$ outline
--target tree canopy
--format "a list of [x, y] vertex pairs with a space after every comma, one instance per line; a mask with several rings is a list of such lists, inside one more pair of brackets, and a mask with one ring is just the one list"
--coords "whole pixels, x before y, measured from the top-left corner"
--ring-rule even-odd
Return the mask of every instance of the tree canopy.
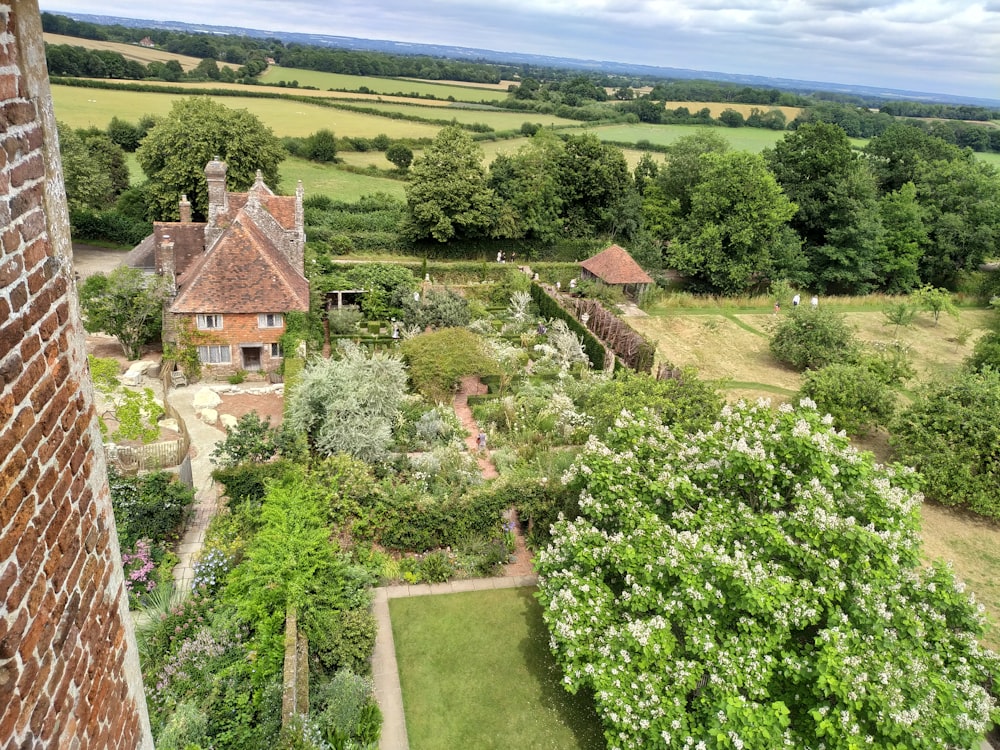
[[127, 359], [138, 359], [141, 355], [141, 345], [154, 339], [160, 334], [162, 323], [162, 309], [167, 293], [165, 280], [159, 276], [150, 276], [137, 269], [122, 265], [106, 275], [98, 273], [88, 277], [81, 287], [80, 296], [85, 328], [88, 332], [102, 331], [117, 338]]
[[482, 149], [458, 126], [442, 128], [429, 147], [420, 158], [415, 159], [409, 171], [410, 179], [406, 187], [407, 203], [410, 211], [408, 233], [412, 239], [433, 239], [441, 242], [456, 239], [497, 236], [499, 231], [497, 212], [498, 204], [495, 193], [487, 184], [486, 172], [482, 164]]
[[1000, 659], [976, 642], [985, 627], [981, 613], [947, 566], [922, 564], [918, 531], [918, 475], [908, 470], [875, 464], [869, 454], [860, 453], [809, 404], [773, 411], [765, 403], [724, 408], [717, 422], [707, 430], [686, 436], [649, 422], [625, 420], [602, 441], [592, 439], [566, 478], [579, 498], [579, 516], [556, 521], [551, 544], [538, 556], [539, 594], [554, 653], [569, 691], [591, 690], [611, 748], [735, 748], [920, 748], [971, 747], [980, 741], [997, 707], [987, 688], [1000, 677]]
[[257, 169], [261, 170], [265, 181], [271, 189], [277, 189], [279, 182], [278, 166], [285, 156], [279, 140], [255, 115], [244, 109], [231, 109], [206, 97], [199, 96], [177, 100], [171, 111], [150, 130], [136, 151], [138, 162], [149, 179], [157, 220], [176, 220], [179, 216], [178, 202], [182, 193], [187, 195], [195, 215], [204, 218], [207, 214], [208, 196], [204, 170], [207, 163], [217, 157], [227, 164], [227, 189], [234, 191], [247, 190], [253, 184]]

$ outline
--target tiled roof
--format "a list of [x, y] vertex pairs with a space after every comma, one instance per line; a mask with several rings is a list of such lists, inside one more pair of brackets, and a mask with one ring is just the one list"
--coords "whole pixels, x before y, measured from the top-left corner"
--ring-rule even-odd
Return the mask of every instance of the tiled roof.
[[206, 223], [201, 222], [154, 222], [154, 237], [157, 244], [168, 238], [174, 243], [174, 264], [176, 276], [180, 276], [194, 263], [200, 258], [204, 251]]
[[645, 284], [652, 283], [653, 279], [644, 271], [624, 249], [615, 244], [594, 256], [580, 263], [583, 268], [604, 282], [610, 284]]
[[215, 244], [178, 279], [179, 293], [171, 307], [171, 312], [188, 314], [203, 313], [241, 313], [307, 311], [309, 307], [308, 281], [304, 277], [243, 212], [239, 212]]
[[122, 264], [132, 268], [145, 269], [155, 269], [155, 260], [156, 240], [154, 234], [150, 234], [124, 256]]

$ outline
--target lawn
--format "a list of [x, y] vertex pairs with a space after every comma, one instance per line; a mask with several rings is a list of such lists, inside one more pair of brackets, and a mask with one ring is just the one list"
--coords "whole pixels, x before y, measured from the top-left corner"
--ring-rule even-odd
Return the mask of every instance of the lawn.
[[337, 89], [355, 91], [364, 86], [373, 93], [385, 95], [400, 94], [407, 96], [418, 96], [431, 95], [441, 99], [446, 99], [450, 96], [459, 101], [473, 102], [502, 100], [507, 98], [507, 90], [500, 90], [409, 79], [349, 75], [275, 66], [270, 66], [260, 77], [260, 81], [265, 84], [297, 80], [300, 86], [314, 86], [320, 89]]
[[389, 601], [410, 750], [541, 748], [570, 749], [602, 748], [606, 745], [591, 701], [566, 693], [560, 685], [561, 676], [548, 649], [548, 635], [532, 587], [393, 599]]
[[[242, 108], [254, 113], [279, 136], [305, 136], [324, 128], [332, 129], [338, 137], [348, 136], [369, 137], [382, 133], [394, 138], [433, 138], [440, 128], [433, 125], [392, 119], [305, 103], [274, 99], [235, 97], [212, 97], [229, 108]], [[75, 128], [96, 127], [104, 129], [114, 116], [133, 122], [146, 114], [164, 116], [170, 111], [173, 101], [183, 97], [174, 94], [81, 88], [53, 85], [52, 90], [55, 113], [58, 120]]]

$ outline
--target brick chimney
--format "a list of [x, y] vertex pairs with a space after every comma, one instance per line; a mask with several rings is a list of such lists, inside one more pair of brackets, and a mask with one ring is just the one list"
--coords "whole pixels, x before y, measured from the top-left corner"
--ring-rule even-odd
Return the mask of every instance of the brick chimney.
[[179, 202], [179, 208], [180, 222], [192, 222], [192, 205], [185, 194], [183, 194]]
[[209, 225], [215, 225], [218, 214], [224, 214], [228, 212], [228, 199], [226, 187], [227, 166], [217, 156], [205, 166], [205, 173], [208, 191], [208, 214], [207, 219]]

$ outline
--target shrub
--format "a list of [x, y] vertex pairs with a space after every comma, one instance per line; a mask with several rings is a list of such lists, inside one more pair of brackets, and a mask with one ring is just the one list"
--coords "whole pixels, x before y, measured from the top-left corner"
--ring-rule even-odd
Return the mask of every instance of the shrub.
[[358, 324], [363, 320], [363, 316], [357, 308], [353, 307], [347, 307], [330, 311], [327, 316], [329, 324], [330, 333], [334, 335], [340, 335], [356, 333], [358, 329]]
[[621, 748], [694, 747], [699, 738], [711, 739], [710, 747], [779, 748], [826, 747], [969, 747], [979, 743], [997, 708], [990, 690], [1000, 672], [998, 657], [979, 645], [986, 623], [973, 599], [946, 565], [925, 566], [919, 539], [919, 478], [911, 471], [876, 464], [870, 454], [858, 452], [813, 409], [742, 404], [725, 408], [712, 428], [686, 436], [640, 420], [630, 421], [587, 447], [565, 479], [579, 498], [580, 513], [556, 522], [551, 543], [537, 558], [540, 604], [567, 691], [592, 690], [609, 745]]
[[225, 439], [217, 443], [211, 454], [210, 461], [221, 468], [231, 468], [245, 462], [260, 464], [267, 462], [277, 454], [276, 430], [270, 426], [270, 416], [263, 420], [254, 410], [240, 417], [234, 427], [227, 429]]
[[833, 418], [834, 426], [852, 435], [860, 435], [876, 427], [889, 425], [895, 411], [895, 397], [890, 387], [878, 373], [862, 364], [834, 363], [820, 369], [806, 372], [800, 394], [814, 401], [819, 411], [829, 413]]
[[809, 308], [798, 306], [791, 309], [788, 314], [781, 318], [770, 339], [770, 351], [776, 359], [800, 371], [809, 368], [816, 368], [848, 359], [855, 345], [854, 335], [842, 316], [825, 308]]
[[327, 742], [334, 747], [344, 747], [347, 741], [352, 740], [363, 745], [378, 741], [381, 728], [381, 715], [373, 697], [374, 686], [371, 678], [362, 676], [345, 669], [339, 671], [328, 681], [322, 683], [311, 691], [310, 703], [315, 721]]
[[374, 616], [367, 607], [343, 610], [317, 623], [320, 627], [310, 628], [310, 650], [314, 658], [326, 671], [347, 670], [357, 674], [368, 674], [371, 670], [370, 658], [374, 649], [377, 627]]
[[959, 375], [954, 381], [933, 383], [918, 392], [911, 406], [902, 412], [892, 427], [891, 444], [900, 460], [915, 467], [925, 478], [925, 494], [944, 505], [962, 505], [984, 516], [1000, 520], [1000, 454], [997, 450], [1000, 440], [1000, 371], [987, 369], [980, 373], [968, 372]]
[[120, 548], [131, 549], [140, 538], [150, 539], [155, 544], [173, 541], [177, 538], [188, 510], [194, 500], [194, 490], [176, 480], [172, 474], [160, 471], [132, 477], [122, 475], [109, 465], [108, 476]]
[[469, 330], [460, 328], [448, 328], [418, 335], [401, 343], [401, 351], [409, 367], [409, 378], [415, 389], [433, 402], [441, 402], [449, 399], [462, 376], [495, 372], [499, 366], [487, 354], [481, 338]]

